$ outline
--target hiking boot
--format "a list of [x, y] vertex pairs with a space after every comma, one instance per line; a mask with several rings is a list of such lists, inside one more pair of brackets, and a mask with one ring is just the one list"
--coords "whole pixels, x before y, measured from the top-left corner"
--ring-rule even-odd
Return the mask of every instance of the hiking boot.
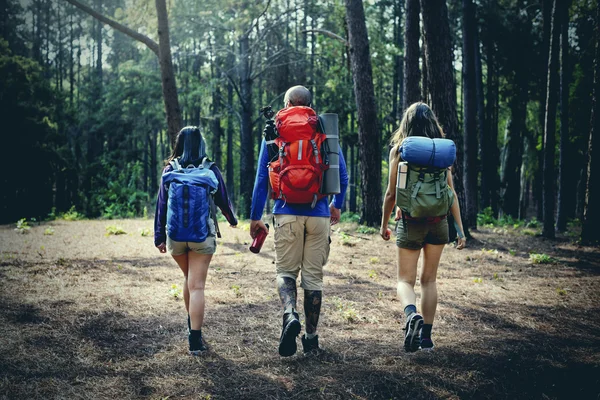
[[426, 351], [432, 351], [434, 347], [434, 345], [431, 338], [421, 338], [420, 341], [420, 346], [421, 350]]
[[407, 319], [405, 329], [404, 348], [406, 352], [414, 352], [419, 349], [420, 341], [420, 333], [423, 323], [423, 317], [417, 313], [412, 313]]
[[283, 324], [279, 347], [279, 354], [284, 357], [292, 356], [297, 350], [296, 338], [300, 332], [301, 326], [298, 314], [292, 308], [292, 311], [283, 314]]
[[313, 351], [316, 353], [320, 350], [318, 340], [318, 335], [317, 335], [311, 339], [308, 339], [304, 334], [301, 339], [301, 340], [303, 347], [303, 351], [305, 354]]
[[208, 350], [208, 348], [205, 343], [203, 339], [201, 330], [191, 330], [188, 336], [189, 346], [189, 354], [196, 356], [200, 355]]

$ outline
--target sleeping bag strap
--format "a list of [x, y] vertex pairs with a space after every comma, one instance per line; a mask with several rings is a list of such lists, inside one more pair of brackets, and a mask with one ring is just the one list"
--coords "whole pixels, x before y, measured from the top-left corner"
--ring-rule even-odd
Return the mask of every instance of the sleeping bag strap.
[[441, 194], [440, 179], [441, 174], [442, 173], [439, 172], [435, 173], [435, 179], [436, 197], [437, 199], [441, 198]]
[[419, 190], [420, 190], [421, 186], [424, 181], [424, 172], [422, 169], [419, 174], [418, 180], [416, 183], [412, 193], [411, 196], [414, 200], [416, 198]]

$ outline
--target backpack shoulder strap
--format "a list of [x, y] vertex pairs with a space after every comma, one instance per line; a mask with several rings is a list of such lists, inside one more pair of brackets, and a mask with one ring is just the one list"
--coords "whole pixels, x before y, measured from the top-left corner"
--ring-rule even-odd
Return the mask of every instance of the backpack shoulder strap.
[[175, 171], [178, 171], [182, 169], [180, 164], [178, 158], [174, 158], [174, 159], [170, 161], [170, 165], [172, 166]]
[[[210, 207], [210, 211], [211, 217], [214, 223], [216, 232], [218, 238], [221, 238], [221, 235], [218, 223], [216, 209], [216, 205], [214, 201], [214, 195], [210, 195], [209, 197]], [[211, 161], [208, 157], [204, 157], [201, 163], [202, 168], [210, 169], [215, 163]]]
[[215, 163], [211, 161], [208, 157], [204, 157], [200, 165], [204, 168], [209, 169], [215, 164]]

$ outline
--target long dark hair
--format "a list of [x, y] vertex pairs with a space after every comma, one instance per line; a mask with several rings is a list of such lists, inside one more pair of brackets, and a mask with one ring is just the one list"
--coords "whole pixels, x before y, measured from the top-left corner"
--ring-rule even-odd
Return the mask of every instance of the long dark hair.
[[206, 143], [200, 131], [200, 128], [195, 126], [187, 126], [180, 130], [176, 138], [175, 144], [171, 156], [165, 161], [168, 163], [174, 159], [180, 157], [179, 164], [184, 167], [192, 163], [195, 163], [205, 157], [206, 157]]
[[391, 142], [391, 146], [398, 146], [407, 136], [423, 136], [431, 138], [440, 138], [444, 137], [444, 134], [435, 115], [431, 109], [427, 104], [421, 102], [417, 102], [408, 107], [404, 114], [399, 128], [393, 135]]

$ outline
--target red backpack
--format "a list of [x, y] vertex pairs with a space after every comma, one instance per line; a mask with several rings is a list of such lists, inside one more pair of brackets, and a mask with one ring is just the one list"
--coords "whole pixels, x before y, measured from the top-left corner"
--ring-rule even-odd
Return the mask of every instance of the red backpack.
[[329, 168], [326, 152], [321, 151], [323, 143], [326, 139], [326, 135], [317, 128], [319, 121], [318, 117], [312, 108], [303, 106], [296, 106], [282, 109], [276, 114], [275, 123], [279, 136], [275, 140], [278, 149], [278, 158], [269, 164], [269, 180], [273, 190], [272, 199], [280, 199], [292, 204], [310, 204], [313, 208], [317, 201], [326, 196], [321, 191], [324, 171]]

